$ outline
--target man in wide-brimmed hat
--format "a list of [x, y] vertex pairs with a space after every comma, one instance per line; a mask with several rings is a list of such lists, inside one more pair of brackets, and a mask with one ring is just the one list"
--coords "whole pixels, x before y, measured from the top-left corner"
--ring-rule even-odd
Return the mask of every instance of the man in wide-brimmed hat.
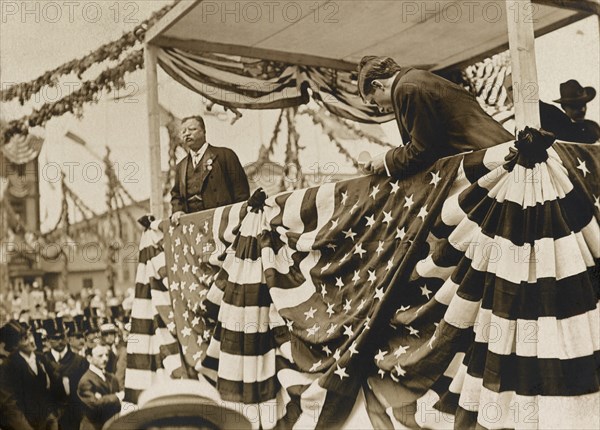
[[558, 139], [583, 143], [594, 143], [600, 140], [600, 127], [596, 122], [585, 119], [587, 108], [587, 103], [591, 101], [596, 95], [596, 90], [592, 87], [584, 87], [576, 80], [572, 79], [568, 81], [560, 84], [560, 98], [553, 102], [559, 103], [566, 114], [568, 121], [559, 121], [556, 114], [551, 115], [550, 109], [541, 105], [540, 109], [542, 128], [553, 132]]

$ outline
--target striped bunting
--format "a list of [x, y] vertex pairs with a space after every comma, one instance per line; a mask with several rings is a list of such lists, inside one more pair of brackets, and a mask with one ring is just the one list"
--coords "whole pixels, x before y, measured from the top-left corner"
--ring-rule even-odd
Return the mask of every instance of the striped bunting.
[[[393, 415], [406, 425], [429, 428], [475, 428], [490, 429], [513, 428], [597, 428], [600, 424], [600, 298], [597, 272], [600, 255], [599, 202], [597, 197], [600, 147], [556, 143], [548, 152], [548, 159], [529, 168], [517, 162], [512, 170], [502, 165], [492, 166], [477, 179], [473, 176], [445, 202], [424, 247], [428, 251], [416, 264], [405, 286], [406, 292], [415, 289], [426, 295], [427, 300], [402, 306], [394, 319], [397, 329], [391, 333], [385, 350], [390, 352], [378, 367], [390, 373], [389, 378], [369, 378], [370, 386], [390, 405]], [[401, 396], [399, 385], [411, 388], [413, 406], [406, 408], [407, 396]], [[465, 166], [477, 155], [465, 156]]]
[[[200, 373], [216, 386], [225, 404], [244, 412], [257, 428], [541, 428], [597, 428], [600, 385], [600, 318], [598, 268], [600, 253], [599, 147], [558, 143], [548, 150], [548, 158], [532, 167], [520, 160], [506, 164], [511, 142], [487, 150], [443, 159], [424, 172], [402, 180], [370, 176], [269, 197], [262, 211], [252, 212], [243, 203], [183, 217], [179, 227], [165, 227], [165, 256], [172, 313], [165, 330], [174, 329], [187, 367]], [[150, 321], [151, 312], [139, 309], [139, 315]], [[146, 366], [158, 366], [157, 360], [146, 359]], [[132, 346], [131, 355], [144, 352]]]
[[363, 122], [385, 122], [394, 118], [391, 114], [382, 114], [376, 109], [364, 104], [358, 95], [355, 85], [352, 81], [352, 73], [321, 68], [295, 65], [214, 53], [194, 53], [172, 48], [159, 48], [157, 57], [160, 65], [166, 73], [182, 85], [216, 103], [236, 108], [259, 109], [279, 109], [308, 103], [309, 99], [307, 88], [311, 89], [313, 96], [331, 112], [342, 117]]
[[136, 277], [135, 297], [132, 305], [131, 328], [127, 344], [127, 366], [125, 376], [125, 402], [137, 403], [140, 393], [157, 381], [171, 377], [182, 376], [182, 365], [179, 353], [179, 344], [167, 327], [169, 316], [172, 312], [171, 302], [166, 287], [165, 255], [162, 248], [163, 235], [157, 222], [153, 222], [148, 230], [143, 232], [141, 236], [139, 262]]
[[25, 136], [16, 135], [7, 143], [1, 146], [0, 147], [0, 151], [7, 160], [14, 164], [21, 165], [25, 164], [38, 157], [44, 142], [44, 139], [31, 133]]

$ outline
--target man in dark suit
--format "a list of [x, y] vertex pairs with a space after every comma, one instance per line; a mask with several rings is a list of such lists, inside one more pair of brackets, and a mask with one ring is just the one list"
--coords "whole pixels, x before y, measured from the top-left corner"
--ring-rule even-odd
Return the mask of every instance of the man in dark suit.
[[583, 143], [597, 143], [600, 139], [600, 127], [596, 122], [585, 119], [587, 108], [587, 103], [594, 99], [597, 91], [592, 87], [582, 87], [578, 81], [574, 80], [570, 80], [560, 85], [560, 98], [553, 102], [560, 103], [564, 112], [554, 106], [540, 102], [540, 115], [542, 128], [555, 134], [556, 138], [569, 141]]
[[377, 105], [382, 112], [394, 112], [404, 146], [390, 150], [375, 157], [366, 163], [365, 170], [394, 177], [408, 176], [422, 170], [441, 158], [467, 151], [482, 149], [513, 140], [513, 136], [483, 110], [474, 97], [460, 86], [429, 72], [406, 67], [400, 67], [392, 58], [368, 56], [361, 60], [358, 73], [358, 87], [361, 96], [366, 103]]
[[177, 164], [175, 182], [171, 192], [172, 221], [177, 224], [182, 214], [196, 212], [239, 202], [249, 199], [249, 185], [247, 177], [235, 152], [228, 148], [211, 146], [206, 140], [206, 130], [203, 118], [199, 116], [183, 118], [181, 126], [181, 138], [185, 147], [188, 151], [188, 155]]
[[16, 351], [12, 352], [2, 371], [2, 388], [7, 390], [14, 400], [17, 406], [33, 429], [38, 430], [58, 429], [58, 423], [54, 411], [52, 396], [54, 389], [49, 373], [41, 358], [36, 355], [33, 334], [22, 327]]
[[54, 396], [55, 401], [59, 412], [59, 423], [61, 430], [78, 430], [83, 416], [81, 411], [82, 407], [77, 395], [77, 388], [80, 380], [88, 369], [89, 365], [86, 359], [72, 352], [67, 343], [64, 326], [62, 322], [62, 318], [44, 320], [44, 327], [48, 334], [51, 351], [46, 352], [44, 356], [51, 378], [54, 382], [55, 386], [60, 387], [61, 391], [57, 391]]
[[12, 394], [12, 390], [8, 387], [10, 382], [6, 376], [6, 365], [11, 355], [17, 348], [21, 335], [22, 329], [17, 321], [11, 320], [0, 328], [0, 429], [7, 430], [32, 430], [32, 429]]
[[78, 396], [84, 406], [84, 417], [81, 423], [80, 430], [100, 430], [106, 421], [121, 411], [121, 402], [124, 397], [124, 392], [119, 390], [117, 381], [113, 375], [105, 371], [108, 360], [108, 349], [106, 345], [99, 344], [90, 349], [88, 349], [86, 353], [89, 363], [89, 368], [80, 380], [77, 391]]

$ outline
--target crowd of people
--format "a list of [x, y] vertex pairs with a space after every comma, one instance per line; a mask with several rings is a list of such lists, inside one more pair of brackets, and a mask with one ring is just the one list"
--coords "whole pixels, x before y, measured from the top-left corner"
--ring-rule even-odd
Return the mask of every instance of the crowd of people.
[[[13, 310], [20, 317], [8, 320], [0, 329], [0, 429], [100, 429], [107, 420], [120, 411], [124, 393], [125, 370], [127, 362], [126, 342], [130, 328], [129, 313], [122, 305], [91, 306], [99, 303], [98, 294], [85, 298], [88, 305], [78, 314], [81, 298], [73, 299], [76, 305], [67, 309], [48, 311], [47, 306], [40, 306], [36, 311], [51, 317], [41, 319], [29, 317], [29, 309]], [[40, 290], [33, 288], [33, 292]]]
[[68, 318], [82, 314], [85, 308], [95, 308], [100, 315], [105, 315], [109, 312], [111, 307], [121, 305], [126, 313], [131, 311], [134, 295], [134, 289], [130, 288], [123, 293], [114, 294], [110, 289], [103, 291], [99, 289], [83, 288], [76, 294], [71, 294], [61, 289], [53, 289], [47, 286], [40, 286], [38, 281], [18, 287], [14, 287], [0, 293], [0, 325], [6, 323], [9, 319], [14, 319], [28, 323], [32, 320], [40, 320], [58, 317]]

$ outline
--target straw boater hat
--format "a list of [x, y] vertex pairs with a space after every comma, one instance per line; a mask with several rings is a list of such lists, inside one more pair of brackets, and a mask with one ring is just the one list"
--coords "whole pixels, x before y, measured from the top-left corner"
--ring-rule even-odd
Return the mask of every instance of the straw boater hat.
[[108, 318], [104, 317], [99, 319], [100, 330], [101, 334], [117, 334], [118, 332], [116, 325]]
[[128, 414], [116, 416], [104, 425], [104, 430], [141, 430], [149, 428], [162, 428], [160, 427], [179, 428], [196, 427], [219, 430], [223, 429], [244, 430], [252, 430], [251, 423], [245, 416], [238, 412], [220, 405], [218, 401], [212, 400], [219, 394], [207, 394], [217, 392], [209, 383], [196, 380], [169, 380], [169, 383], [159, 383], [144, 391], [139, 398], [138, 409]]
[[585, 104], [592, 100], [596, 94], [596, 90], [592, 87], [582, 87], [577, 80], [570, 80], [561, 84], [560, 85], [560, 98], [553, 101], [556, 103], [569, 105], [570, 104]]

